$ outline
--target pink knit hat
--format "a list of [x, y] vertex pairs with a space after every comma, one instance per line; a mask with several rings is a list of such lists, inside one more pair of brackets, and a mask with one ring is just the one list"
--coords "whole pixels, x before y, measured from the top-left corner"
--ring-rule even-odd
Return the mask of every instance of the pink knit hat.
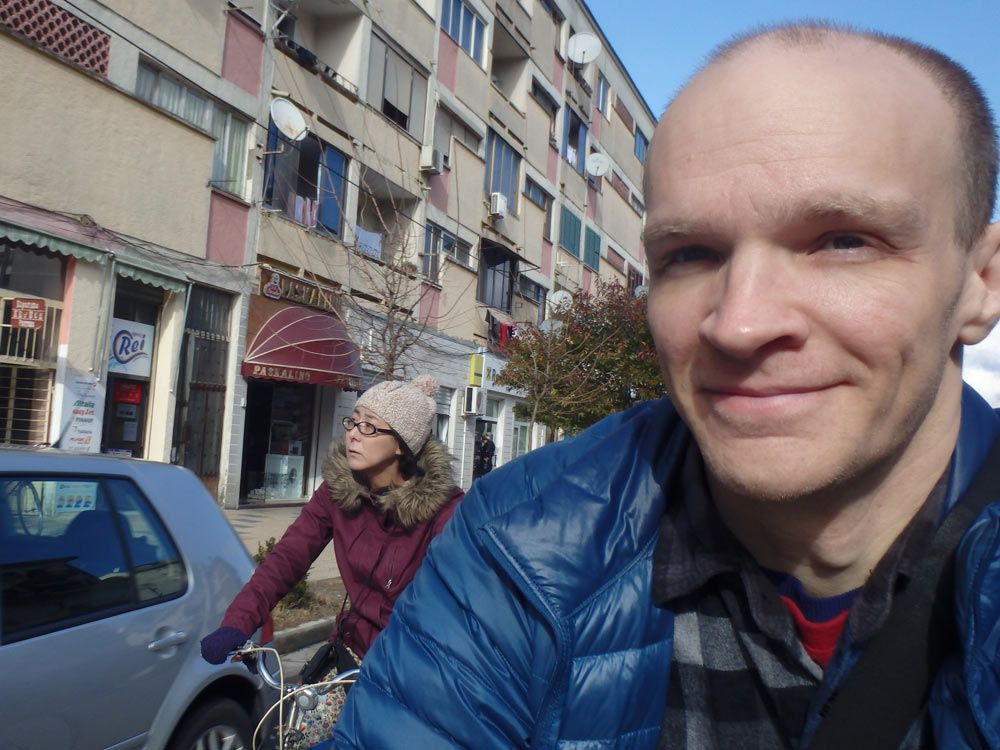
[[415, 455], [421, 450], [430, 432], [430, 422], [436, 410], [435, 397], [439, 389], [436, 379], [429, 375], [419, 375], [410, 382], [396, 381], [385, 381], [372, 386], [360, 396], [356, 403], [357, 407], [365, 407], [385, 420]]

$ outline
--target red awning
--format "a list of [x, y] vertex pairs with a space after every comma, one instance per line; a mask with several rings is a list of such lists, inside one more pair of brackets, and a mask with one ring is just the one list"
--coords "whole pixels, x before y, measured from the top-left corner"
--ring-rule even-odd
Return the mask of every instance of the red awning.
[[244, 376], [329, 386], [356, 387], [360, 386], [361, 372], [359, 352], [339, 320], [331, 315], [311, 308], [258, 296], [251, 297], [246, 351], [241, 371]]

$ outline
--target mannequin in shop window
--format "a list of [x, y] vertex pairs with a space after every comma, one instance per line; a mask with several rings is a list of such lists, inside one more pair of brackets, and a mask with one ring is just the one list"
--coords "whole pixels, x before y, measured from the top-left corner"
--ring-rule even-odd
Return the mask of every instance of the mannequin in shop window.
[[[348, 596], [329, 639], [332, 646], [330, 672], [341, 671], [346, 659], [358, 665], [379, 632], [387, 625], [392, 606], [418, 570], [430, 540], [441, 531], [464, 492], [453, 483], [452, 457], [442, 443], [429, 436], [438, 385], [433, 377], [422, 375], [409, 382], [383, 382], [375, 385], [360, 396], [350, 417], [343, 418], [346, 435], [332, 443], [322, 469], [324, 481], [227, 610], [220, 627], [201, 641], [202, 655], [209, 663], [220, 664], [263, 624], [272, 608], [302, 577], [325, 547], [333, 541], [337, 564]], [[333, 713], [322, 717], [328, 729], [308, 733], [304, 748], [332, 735], [332, 721], [344, 697], [343, 693], [333, 698]]]

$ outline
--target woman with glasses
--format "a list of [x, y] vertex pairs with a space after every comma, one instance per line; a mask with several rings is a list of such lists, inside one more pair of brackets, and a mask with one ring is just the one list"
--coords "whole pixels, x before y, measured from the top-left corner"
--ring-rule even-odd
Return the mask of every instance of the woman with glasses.
[[[326, 545], [333, 541], [337, 563], [348, 597], [330, 636], [330, 662], [312, 670], [315, 674], [302, 676], [308, 681], [319, 679], [324, 671], [341, 671], [352, 661], [359, 663], [378, 634], [387, 625], [394, 602], [415, 575], [431, 539], [441, 531], [464, 492], [453, 483], [452, 458], [443, 444], [429, 436], [438, 385], [435, 379], [424, 374], [409, 382], [383, 382], [370, 387], [357, 401], [351, 416], [341, 420], [347, 434], [333, 442], [323, 466], [323, 483], [228, 608], [220, 628], [202, 639], [202, 656], [209, 662], [219, 664], [263, 624], [274, 605], [300, 580]], [[314, 743], [332, 734], [332, 721], [327, 736], [309, 736]]]

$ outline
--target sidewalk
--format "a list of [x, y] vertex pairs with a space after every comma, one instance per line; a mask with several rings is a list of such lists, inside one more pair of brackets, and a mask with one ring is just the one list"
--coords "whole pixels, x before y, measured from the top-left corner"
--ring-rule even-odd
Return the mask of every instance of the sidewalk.
[[[225, 515], [251, 554], [257, 554], [258, 544], [264, 545], [269, 538], [279, 539], [287, 528], [292, 524], [300, 512], [302, 505], [277, 505], [272, 507], [244, 507], [237, 509], [222, 509]], [[297, 672], [327, 637], [333, 626], [334, 618], [330, 617], [275, 632], [274, 646], [282, 655], [286, 671], [293, 669]], [[310, 580], [316, 581], [339, 577], [339, 573], [331, 544], [320, 555], [309, 570]]]

